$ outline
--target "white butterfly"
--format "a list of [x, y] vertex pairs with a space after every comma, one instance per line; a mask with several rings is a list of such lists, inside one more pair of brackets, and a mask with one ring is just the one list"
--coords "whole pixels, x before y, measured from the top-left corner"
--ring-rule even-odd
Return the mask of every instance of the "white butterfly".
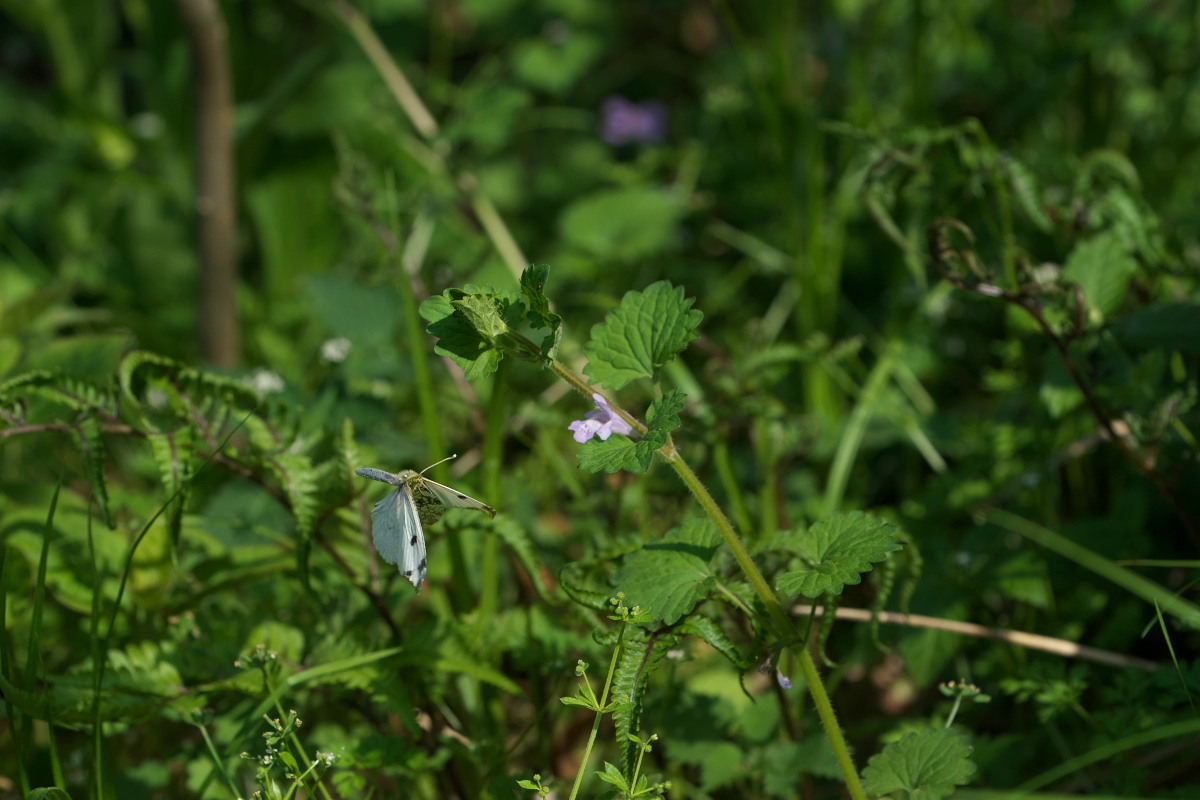
[[378, 553], [388, 562], [397, 565], [404, 576], [418, 589], [425, 579], [427, 571], [426, 547], [423, 526], [438, 522], [447, 507], [475, 509], [494, 517], [496, 512], [493, 508], [463, 493], [423, 477], [423, 472], [457, 456], [453, 455], [421, 471], [403, 470], [397, 473], [371, 468], [356, 469], [356, 475], [397, 486], [396, 490], [377, 503], [372, 510], [373, 539]]

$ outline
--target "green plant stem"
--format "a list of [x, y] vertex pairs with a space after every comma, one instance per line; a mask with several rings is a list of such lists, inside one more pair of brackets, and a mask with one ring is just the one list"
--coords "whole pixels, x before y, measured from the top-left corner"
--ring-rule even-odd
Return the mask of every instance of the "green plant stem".
[[575, 800], [581, 787], [583, 779], [586, 774], [590, 760], [590, 755], [596, 741], [614, 676], [623, 643], [626, 626], [622, 625], [618, 637], [617, 646], [614, 651], [594, 721], [569, 799]]
[[[753, 589], [762, 602], [783, 640], [794, 648], [819, 715], [843, 773], [850, 795], [855, 800], [865, 800], [866, 796], [827, 693], [811, 656], [803, 644], [803, 638], [777, 596], [757, 567], [745, 546], [721, 508], [669, 439], [667, 443], [658, 451], [677, 473], [718, 528]], [[595, 391], [585, 380], [557, 360], [547, 364], [555, 373], [583, 395], [590, 398]], [[647, 431], [646, 426], [627, 412], [610, 402], [612, 409], [643, 434]], [[529, 341], [530, 353], [540, 352]]]

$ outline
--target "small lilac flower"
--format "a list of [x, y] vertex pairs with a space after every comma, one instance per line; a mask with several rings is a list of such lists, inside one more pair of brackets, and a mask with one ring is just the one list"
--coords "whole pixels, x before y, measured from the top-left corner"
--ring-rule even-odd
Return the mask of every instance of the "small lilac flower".
[[567, 428], [574, 432], [574, 439], [581, 444], [598, 435], [602, 441], [607, 440], [614, 432], [626, 435], [632, 433], [632, 426], [614, 412], [602, 395], [595, 393], [593, 398], [597, 406], [596, 410], [590, 411], [585, 415], [585, 419], [573, 421]]
[[785, 690], [793, 689], [793, 685], [789, 678], [777, 669], [776, 672], [776, 679], [781, 688]]
[[599, 136], [607, 143], [616, 146], [637, 142], [658, 143], [664, 141], [666, 130], [667, 114], [665, 106], [657, 100], [651, 100], [641, 103], [636, 103], [620, 96], [610, 96], [603, 103], [601, 109], [602, 118]]

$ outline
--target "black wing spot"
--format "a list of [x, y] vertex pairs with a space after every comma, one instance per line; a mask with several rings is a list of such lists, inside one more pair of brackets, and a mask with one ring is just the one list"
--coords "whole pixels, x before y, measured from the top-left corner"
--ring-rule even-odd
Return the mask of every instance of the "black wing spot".
[[427, 564], [427, 560], [423, 558], [420, 563], [418, 567], [419, 570], [424, 571], [426, 568]]
[[410, 546], [414, 546], [417, 544], [418, 538], [415, 534], [411, 537], [410, 542]]
[[402, 574], [404, 574], [406, 578], [411, 578], [411, 576], [413, 572], [412, 570], [407, 570]]
[[468, 499], [469, 498], [465, 495], [460, 493], [461, 494], [457, 494], [457, 499], [464, 500]]

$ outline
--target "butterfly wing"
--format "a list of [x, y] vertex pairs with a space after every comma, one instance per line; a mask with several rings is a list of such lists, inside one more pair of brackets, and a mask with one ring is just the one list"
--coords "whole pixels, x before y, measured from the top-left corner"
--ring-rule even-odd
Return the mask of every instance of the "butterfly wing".
[[360, 468], [355, 471], [357, 475], [367, 478], [397, 486], [401, 485], [403, 481], [398, 474], [391, 473], [383, 470], [372, 468]]
[[[489, 506], [461, 492], [426, 478], [421, 478], [421, 488], [428, 492], [441, 506], [448, 507], [464, 508], [482, 511], [493, 519], [497, 511]], [[441, 515], [439, 509], [438, 516]]]
[[401, 572], [418, 589], [425, 579], [427, 568], [426, 546], [422, 524], [412, 492], [411, 483], [403, 482], [398, 488], [376, 504], [372, 511], [373, 537], [376, 548], [382, 558], [389, 563], [396, 564]]

